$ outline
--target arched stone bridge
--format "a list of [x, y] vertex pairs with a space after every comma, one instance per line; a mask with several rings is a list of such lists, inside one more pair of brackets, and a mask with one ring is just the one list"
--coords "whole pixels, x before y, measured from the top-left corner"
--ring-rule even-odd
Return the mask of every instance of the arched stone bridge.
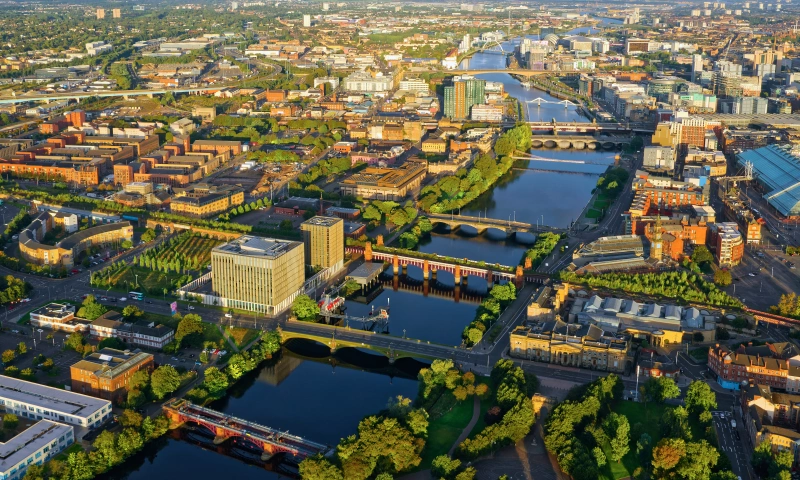
[[490, 228], [497, 229], [504, 232], [508, 235], [519, 232], [529, 232], [536, 233], [545, 232], [562, 233], [566, 231], [565, 229], [543, 225], [534, 225], [529, 223], [510, 220], [504, 220], [487, 217], [478, 217], [465, 215], [427, 214], [432, 223], [439, 223], [447, 225], [452, 229], [465, 225], [474, 228], [480, 233]]

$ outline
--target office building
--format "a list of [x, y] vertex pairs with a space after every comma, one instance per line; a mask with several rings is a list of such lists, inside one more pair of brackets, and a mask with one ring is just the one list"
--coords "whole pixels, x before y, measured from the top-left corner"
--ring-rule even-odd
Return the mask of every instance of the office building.
[[104, 348], [78, 361], [70, 367], [70, 374], [72, 391], [116, 402], [126, 399], [129, 385], [132, 375], [140, 369], [151, 373], [154, 368], [154, 356], [137, 350], [133, 351], [127, 350], [123, 351], [110, 348]]
[[400, 201], [410, 194], [418, 194], [427, 172], [427, 165], [422, 162], [409, 161], [396, 168], [369, 167], [343, 180], [340, 184], [340, 191], [342, 195], [351, 195], [369, 199]]
[[105, 9], [101, 8], [97, 8], [96, 11], [96, 18], [97, 20], [101, 20], [105, 18]]
[[344, 265], [344, 222], [341, 218], [335, 217], [315, 216], [301, 224], [301, 229], [303, 233], [306, 264], [316, 267], [331, 269], [331, 273], [338, 272]]
[[89, 56], [94, 56], [99, 54], [104, 53], [113, 49], [113, 46], [103, 41], [98, 41], [96, 42], [90, 42], [85, 45], [87, 52]]
[[311, 26], [311, 16], [307, 14], [303, 15], [303, 27], [307, 27], [306, 28]]
[[107, 338], [117, 338], [131, 345], [151, 349], [162, 349], [174, 339], [174, 330], [164, 325], [157, 325], [153, 322], [141, 321], [132, 323], [124, 322], [121, 313], [114, 311], [109, 311], [92, 321], [89, 327], [89, 333], [94, 339], [101, 340]]
[[72, 333], [73, 332], [82, 332], [88, 330], [88, 322], [75, 318], [75, 306], [70, 304], [50, 303], [31, 312], [30, 317], [31, 325], [38, 328], [44, 328]]
[[702, 55], [698, 54], [692, 54], [692, 66], [691, 83], [698, 83], [701, 74], [703, 70], [703, 62]]
[[112, 18], [117, 19], [121, 18], [121, 9], [117, 8], [113, 9], [112, 10]]
[[675, 163], [674, 152], [673, 147], [658, 146], [648, 146], [644, 148], [644, 153], [643, 168], [649, 171], [654, 171], [673, 172]]
[[212, 273], [212, 289], [221, 297], [226, 299], [226, 306], [271, 314], [279, 313], [290, 307], [305, 282], [305, 264], [303, 243], [245, 235], [213, 249], [211, 255]]
[[400, 81], [399, 86], [399, 90], [419, 92], [427, 94], [430, 89], [429, 84], [425, 80], [418, 78], [408, 78]]
[[85, 395], [18, 379], [0, 375], [0, 405], [5, 407], [6, 412], [34, 420], [48, 420], [88, 428], [97, 427], [111, 416], [111, 402]]
[[480, 105], [485, 103], [485, 81], [467, 76], [459, 76], [454, 78], [453, 85], [445, 86], [444, 91], [444, 115], [449, 118], [454, 119], [468, 119], [473, 105]]
[[472, 121], [491, 122], [502, 122], [504, 117], [505, 107], [502, 105], [472, 105], [470, 117]]
[[244, 192], [239, 186], [218, 186], [197, 185], [173, 197], [170, 202], [170, 209], [172, 213], [199, 218], [206, 218], [227, 212], [244, 202]]
[[343, 80], [343, 84], [346, 91], [362, 93], [367, 92], [384, 92], [393, 89], [393, 77], [390, 75], [384, 75], [379, 72], [374, 76], [367, 72], [358, 71], [351, 74]]
[[57, 455], [74, 442], [74, 429], [70, 426], [48, 420], [40, 420], [26, 429], [0, 445], [0, 477], [4, 480], [20, 480], [25, 477], [29, 466], [33, 464], [41, 465]]

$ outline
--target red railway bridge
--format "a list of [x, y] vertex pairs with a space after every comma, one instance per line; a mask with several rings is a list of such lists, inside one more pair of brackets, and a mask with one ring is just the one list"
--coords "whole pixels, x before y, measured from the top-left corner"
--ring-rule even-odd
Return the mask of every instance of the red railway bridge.
[[755, 310], [745, 307], [744, 310], [745, 311], [754, 317], [757, 322], [763, 322], [783, 326], [792, 327], [796, 327], [800, 326], [800, 320], [790, 318], [766, 312]]
[[263, 451], [262, 458], [266, 460], [279, 453], [286, 453], [300, 460], [320, 453], [327, 454], [332, 450], [329, 446], [321, 444], [265, 426], [193, 404], [187, 400], [178, 399], [162, 405], [165, 415], [170, 419], [171, 425], [176, 427], [186, 423], [191, 423], [205, 428], [215, 435], [214, 443], [219, 444], [230, 438], [241, 438]]

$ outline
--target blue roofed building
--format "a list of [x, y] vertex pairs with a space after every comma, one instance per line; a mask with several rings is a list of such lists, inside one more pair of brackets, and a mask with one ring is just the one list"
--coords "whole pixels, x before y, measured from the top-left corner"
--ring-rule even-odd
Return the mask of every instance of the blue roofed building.
[[765, 188], [764, 198], [782, 215], [788, 217], [795, 217], [800, 216], [800, 153], [789, 146], [770, 145], [765, 147], [742, 152], [737, 155], [737, 160], [740, 165], [751, 162], [756, 180]]

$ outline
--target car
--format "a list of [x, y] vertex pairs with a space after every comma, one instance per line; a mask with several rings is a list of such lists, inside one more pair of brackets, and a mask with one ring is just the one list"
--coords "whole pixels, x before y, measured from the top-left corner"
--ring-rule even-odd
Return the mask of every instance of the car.
[[190, 359], [191, 358], [193, 358], [196, 356], [193, 354], [189, 354]]
[[109, 300], [110, 301], [114, 303], [118, 302], [117, 301], [117, 298], [113, 297], [110, 297]]
[[146, 299], [145, 303], [150, 304], [151, 304], [154, 302], [147, 300]]
[[11, 331], [11, 332], [15, 334], [19, 334], [20, 332], [19, 330], [15, 329]]
[[23, 298], [25, 299], [21, 299], [20, 301], [26, 303], [31, 301], [31, 299], [29, 298]]
[[123, 302], [127, 301], [127, 297], [121, 297], [120, 296], [119, 301]]
[[179, 361], [178, 360], [176, 357], [172, 357], [171, 360], [175, 361]]
[[228, 313], [226, 313], [225, 316], [225, 318], [231, 318], [233, 317], [232, 314]]
[[755, 273], [751, 272], [747, 274], [749, 275], [747, 276], [754, 277], [758, 275]]
[[190, 305], [189, 307], [188, 305], [188, 310], [193, 310], [196, 308]]

